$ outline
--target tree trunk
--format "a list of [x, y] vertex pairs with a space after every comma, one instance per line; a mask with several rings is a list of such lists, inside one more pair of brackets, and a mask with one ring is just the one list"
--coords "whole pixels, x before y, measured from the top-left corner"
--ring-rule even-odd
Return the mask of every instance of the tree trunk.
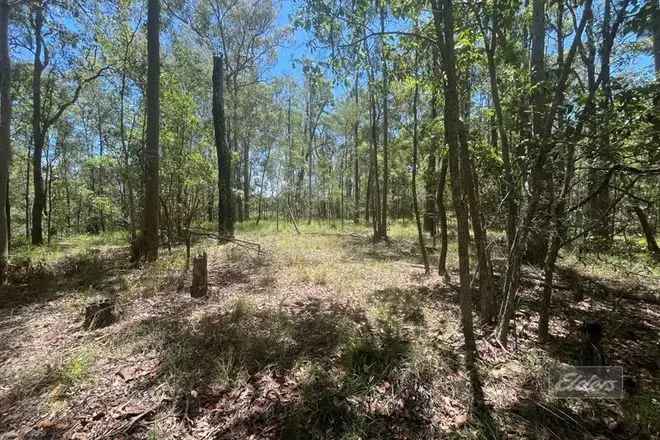
[[428, 256], [424, 239], [422, 224], [418, 205], [416, 183], [418, 160], [418, 116], [417, 111], [419, 96], [419, 85], [417, 81], [417, 53], [415, 56], [415, 82], [415, 86], [413, 100], [413, 137], [412, 172], [412, 184], [411, 188], [412, 192], [413, 206], [416, 222], [420, 249], [422, 256], [426, 275], [430, 274], [430, 269]]
[[0, 285], [4, 284], [7, 278], [7, 273], [9, 257], [10, 225], [9, 192], [9, 176], [11, 156], [10, 130], [11, 116], [11, 72], [8, 39], [8, 31], [10, 8], [7, 0], [0, 0], [0, 7]]
[[593, 163], [594, 167], [590, 172], [590, 185], [589, 192], [594, 194], [589, 203], [588, 211], [590, 227], [592, 231], [594, 247], [598, 250], [605, 250], [610, 247], [612, 239], [612, 229], [611, 225], [612, 215], [610, 191], [609, 185], [603, 185], [603, 180], [609, 178], [607, 170], [611, 165], [612, 159], [612, 153], [610, 149], [610, 127], [608, 115], [611, 100], [610, 67], [611, 49], [606, 40], [610, 32], [611, 12], [611, 0], [604, 0], [604, 7], [602, 29], [603, 41], [600, 55], [601, 63], [599, 76], [601, 80], [602, 96], [600, 100], [601, 114], [602, 116], [594, 127], [598, 140], [595, 147]]
[[29, 145], [27, 148], [27, 152], [25, 173], [25, 181], [26, 181], [24, 197], [25, 203], [25, 235], [26, 243], [30, 238], [31, 227], [30, 220], [30, 177], [31, 152], [31, 148]]
[[[434, 132], [431, 136], [432, 139], [425, 176], [425, 204], [424, 227], [424, 231], [429, 232], [432, 236], [435, 244], [437, 215], [436, 208], [437, 204], [435, 199], [436, 173], [436, 162], [437, 144]], [[437, 102], [436, 89], [434, 88], [431, 99], [431, 119], [433, 125], [437, 117]]]
[[544, 284], [538, 331], [540, 342], [547, 342], [549, 335], [549, 322], [551, 311], [551, 303], [554, 274], [556, 261], [561, 247], [561, 242], [566, 233], [565, 228], [565, 211], [571, 189], [573, 179], [575, 172], [575, 143], [569, 141], [564, 159], [564, 177], [561, 191], [552, 212], [552, 223], [554, 228], [551, 235], [550, 245], [544, 263]]
[[224, 103], [224, 69], [222, 56], [215, 56], [213, 59], [213, 113], [215, 140], [218, 164], [219, 216], [219, 235], [233, 237], [234, 233], [234, 210], [232, 192], [232, 174], [231, 153], [227, 147], [226, 138]]
[[354, 217], [353, 219], [355, 224], [359, 223], [360, 205], [360, 186], [359, 163], [359, 114], [360, 116], [359, 107], [359, 95], [358, 72], [356, 68], [354, 94], [355, 102], [355, 112], [356, 110], [354, 129], [354, 176], [353, 181], [354, 189]]
[[[543, 137], [546, 111], [545, 80], [545, 24], [546, 0], [532, 0], [532, 37], [531, 60], [532, 107], [532, 138], [529, 143], [531, 149], [528, 154], [532, 157], [539, 154]], [[548, 238], [546, 234], [548, 223], [548, 217], [546, 213], [551, 211], [550, 203], [545, 199], [547, 192], [542, 189], [549, 178], [547, 166], [537, 170], [542, 174], [536, 178], [531, 178], [530, 187], [537, 184], [537, 188], [532, 188], [531, 192], [539, 192], [541, 206], [539, 210], [540, 214], [534, 224], [537, 233], [532, 236], [526, 250], [526, 258], [531, 264], [542, 265], [548, 248]]]
[[[497, 44], [497, 32], [493, 32], [490, 42], [486, 44], [487, 63], [492, 97], [497, 123], [497, 127], [501, 145], [504, 172], [505, 190], [504, 199], [506, 203], [507, 210], [506, 229], [508, 249], [511, 248], [515, 234], [517, 221], [517, 191], [512, 167], [510, 143], [504, 120], [504, 112], [502, 108], [496, 69], [495, 52]], [[496, 12], [493, 19], [494, 23], [493, 26], [497, 28], [497, 19], [498, 15]], [[484, 41], [488, 42], [485, 30], [483, 33]]]
[[250, 190], [250, 170], [249, 153], [250, 149], [249, 146], [249, 142], [245, 139], [243, 147], [243, 214], [243, 220], [246, 221], [250, 218], [249, 212]]
[[383, 116], [383, 185], [380, 223], [378, 233], [380, 239], [387, 239], [389, 176], [389, 113], [388, 109], [389, 89], [389, 84], [386, 47], [385, 42], [385, 21], [386, 9], [385, 2], [381, 0], [380, 5], [380, 23], [382, 36], [381, 39], [381, 56], [383, 83], [383, 97], [382, 95]]
[[569, 75], [586, 23], [591, 14], [592, 0], [586, 0], [585, 9], [580, 19], [580, 23], [576, 32], [566, 61], [559, 71], [559, 78], [555, 87], [552, 104], [545, 118], [543, 133], [539, 140], [540, 148], [538, 153], [534, 160], [531, 176], [532, 182], [531, 187], [532, 193], [525, 213], [519, 226], [507, 260], [507, 268], [504, 288], [505, 298], [500, 310], [498, 325], [496, 331], [496, 337], [502, 345], [506, 345], [508, 340], [509, 324], [515, 310], [515, 305], [520, 285], [520, 270], [524, 253], [526, 249], [531, 226], [540, 204], [542, 185], [543, 171], [550, 149], [549, 139], [552, 132], [552, 127], [558, 110], [563, 101]]
[[160, 102], [159, 94], [160, 84], [160, 0], [149, 0], [148, 7], [147, 40], [148, 61], [146, 95], [146, 111], [147, 115], [146, 140], [144, 155], [145, 166], [144, 175], [145, 186], [144, 207], [144, 226], [143, 235], [144, 255], [148, 261], [154, 261], [158, 259], [159, 238], [159, 209], [160, 189], [159, 166]]
[[45, 205], [45, 193], [44, 182], [42, 172], [42, 159], [45, 140], [45, 135], [42, 124], [41, 81], [44, 67], [41, 59], [43, 48], [43, 39], [42, 34], [44, 19], [43, 7], [37, 4], [34, 8], [34, 22], [35, 40], [34, 63], [32, 79], [32, 93], [33, 101], [32, 124], [32, 131], [34, 146], [33, 159], [34, 201], [33, 199], [31, 240], [33, 245], [39, 246], [43, 244], [43, 235], [42, 222]]
[[444, 196], [446, 184], [446, 180], [448, 169], [448, 159], [446, 156], [441, 159], [439, 176], [438, 179], [438, 187], [436, 196], [436, 200], [438, 211], [438, 217], [440, 229], [440, 235], [441, 239], [439, 255], [438, 270], [438, 274], [446, 279], [448, 278], [446, 264], [448, 244], [448, 226], [446, 209], [444, 201]]
[[478, 194], [476, 176], [474, 172], [474, 168], [467, 145], [467, 135], [463, 133], [461, 141], [461, 169], [463, 180], [466, 186], [465, 190], [467, 194], [469, 205], [469, 211], [472, 221], [475, 243], [477, 250], [477, 254], [479, 269], [479, 279], [480, 307], [481, 317], [484, 322], [492, 322], [496, 314], [495, 285], [493, 278], [491, 262], [487, 247], [488, 245], [487, 233], [483, 224], [483, 218], [481, 214], [480, 199]]
[[452, 0], [432, 0], [434, 24], [437, 37], [442, 49], [444, 70], [446, 78], [445, 89], [445, 104], [444, 108], [445, 134], [449, 148], [449, 166], [452, 184], [452, 196], [457, 223], [460, 289], [460, 298], [461, 320], [465, 343], [465, 363], [470, 376], [473, 395], [473, 406], [479, 412], [483, 406], [484, 401], [480, 378], [476, 366], [476, 359], [478, 355], [475, 341], [472, 312], [472, 294], [470, 284], [469, 251], [469, 225], [466, 204], [465, 183], [460, 171], [459, 115], [460, 111], [458, 95], [458, 82], [456, 68], [454, 37], [453, 9]]
[[260, 185], [260, 190], [258, 206], [258, 216], [256, 222], [257, 226], [258, 225], [262, 216], [262, 211], [263, 197], [265, 182], [265, 178], [270, 157], [272, 148], [272, 144], [270, 144], [268, 148], [267, 153], [264, 164], [264, 168], [262, 173]]

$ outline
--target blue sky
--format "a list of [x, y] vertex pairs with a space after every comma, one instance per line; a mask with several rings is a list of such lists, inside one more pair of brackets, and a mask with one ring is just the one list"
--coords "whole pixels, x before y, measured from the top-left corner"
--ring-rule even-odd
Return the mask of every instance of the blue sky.
[[[278, 58], [277, 63], [271, 68], [268, 77], [283, 76], [291, 76], [298, 82], [302, 81], [302, 73], [301, 69], [293, 66], [294, 61], [306, 56], [311, 58], [312, 54], [306, 45], [310, 38], [305, 31], [298, 29], [293, 29], [293, 34], [290, 41], [285, 43], [278, 52]], [[277, 21], [278, 26], [283, 27], [291, 25], [293, 16], [296, 9], [295, 0], [282, 0], [282, 6]]]

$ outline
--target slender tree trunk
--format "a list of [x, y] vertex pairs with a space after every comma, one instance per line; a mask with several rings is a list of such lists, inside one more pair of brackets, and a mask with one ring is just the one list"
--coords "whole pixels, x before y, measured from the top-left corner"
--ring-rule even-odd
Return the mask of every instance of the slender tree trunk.
[[[435, 245], [437, 214], [436, 210], [435, 189], [437, 185], [436, 178], [436, 161], [437, 145], [435, 133], [433, 133], [431, 144], [425, 175], [425, 203], [424, 226], [424, 231], [429, 232], [432, 236]], [[431, 119], [433, 124], [437, 117], [437, 99], [436, 88], [434, 88], [431, 99]]]
[[552, 219], [553, 230], [551, 236], [550, 245], [544, 263], [544, 284], [538, 330], [539, 334], [539, 338], [541, 342], [547, 341], [549, 337], [549, 322], [551, 311], [551, 303], [554, 274], [556, 261], [560, 251], [562, 239], [565, 235], [565, 211], [568, 200], [570, 196], [571, 188], [575, 172], [575, 143], [569, 141], [564, 158], [564, 175], [561, 191], [553, 208]]
[[28, 145], [27, 150], [25, 174], [25, 181], [26, 181], [24, 198], [25, 202], [25, 235], [26, 243], [30, 238], [30, 233], [31, 229], [30, 220], [30, 215], [31, 209], [30, 202], [30, 176], [31, 172], [30, 168], [31, 160], [31, 147]]
[[441, 241], [440, 246], [438, 266], [438, 274], [446, 279], [448, 278], [448, 274], [446, 264], [448, 245], [448, 226], [446, 209], [444, 201], [444, 196], [446, 184], [446, 180], [448, 169], [448, 157], [444, 156], [441, 160], [438, 181], [438, 187], [436, 195], [436, 200], [438, 211], [438, 215]]
[[159, 93], [160, 85], [160, 0], [149, 0], [148, 5], [147, 43], [148, 58], [146, 104], [147, 119], [146, 138], [146, 143], [144, 155], [145, 165], [145, 173], [144, 222], [144, 253], [147, 261], [154, 261], [158, 259], [159, 238], [159, 210], [160, 189], [159, 162], [160, 103]]
[[599, 250], [604, 250], [610, 248], [612, 235], [611, 221], [612, 217], [611, 200], [609, 185], [602, 185], [603, 180], [607, 178], [607, 170], [610, 166], [612, 161], [612, 153], [610, 149], [610, 127], [608, 115], [611, 98], [610, 70], [611, 47], [606, 43], [610, 31], [611, 13], [611, 0], [604, 0], [604, 7], [602, 28], [603, 42], [600, 55], [601, 63], [599, 76], [601, 79], [602, 97], [599, 101], [602, 116], [594, 127], [598, 140], [595, 147], [593, 164], [594, 166], [590, 173], [590, 193], [595, 192], [589, 203], [588, 211], [590, 228], [592, 229], [594, 247]]
[[[476, 178], [467, 142], [468, 137], [465, 125], [461, 124], [459, 136], [460, 150], [460, 160], [462, 180], [465, 186], [464, 190], [467, 195], [470, 216], [472, 220], [475, 244], [477, 249], [477, 253], [479, 272], [480, 310], [482, 319], [486, 322], [492, 322], [496, 314], [495, 293], [495, 285], [492, 273], [492, 266], [489, 254], [487, 248], [488, 243], [486, 231], [483, 224], [483, 218], [481, 213], [480, 200], [477, 189]], [[470, 99], [469, 95], [466, 99]]]
[[213, 116], [218, 165], [218, 181], [219, 203], [218, 211], [219, 215], [219, 235], [233, 237], [234, 233], [234, 210], [232, 194], [232, 174], [231, 153], [227, 147], [226, 138], [225, 116], [224, 105], [224, 69], [222, 56], [215, 56], [213, 59]]
[[355, 77], [354, 95], [355, 103], [355, 112], [356, 110], [354, 128], [354, 175], [353, 179], [354, 189], [354, 222], [355, 224], [359, 223], [360, 205], [360, 186], [359, 163], [359, 114], [360, 116], [359, 107], [359, 93], [358, 72], [356, 68]]
[[43, 214], [45, 207], [45, 193], [44, 182], [42, 172], [42, 159], [45, 140], [45, 135], [42, 124], [41, 81], [44, 67], [41, 60], [43, 48], [43, 39], [42, 34], [44, 19], [44, 12], [41, 4], [34, 6], [34, 26], [35, 38], [34, 63], [32, 79], [32, 93], [33, 103], [32, 122], [33, 140], [34, 144], [33, 161], [34, 199], [32, 213], [32, 225], [31, 238], [32, 244], [38, 246], [43, 244], [43, 233], [42, 224]]
[[272, 148], [272, 145], [269, 145], [267, 152], [266, 158], [265, 159], [263, 172], [261, 177], [260, 188], [259, 200], [258, 207], [258, 215], [256, 223], [258, 225], [262, 216], [262, 211], [263, 197], [265, 182], [265, 178], [270, 157]]
[[9, 258], [10, 226], [9, 191], [9, 176], [11, 156], [11, 141], [10, 137], [11, 131], [10, 127], [11, 121], [11, 71], [8, 38], [10, 7], [7, 0], [0, 0], [0, 285], [6, 283]]
[[243, 206], [244, 204], [243, 213], [243, 218], [246, 222], [250, 217], [249, 211], [250, 191], [250, 167], [249, 156], [250, 152], [249, 143], [246, 139], [243, 146]]
[[49, 154], [47, 149], [46, 159], [47, 167], [47, 174], [46, 178], [47, 186], [47, 218], [47, 244], [50, 246], [52, 238], [52, 216], [54, 200], [52, 190], [52, 182], [53, 166], [52, 161], [48, 157]]
[[369, 169], [367, 179], [367, 184], [365, 204], [365, 223], [368, 225], [370, 221], [370, 218], [372, 206], [371, 200], [372, 200], [373, 175], [372, 171], [373, 167], [371, 149], [370, 147], [369, 164]]
[[552, 104], [545, 118], [543, 133], [539, 141], [540, 145], [539, 153], [534, 159], [531, 176], [532, 182], [530, 186], [532, 193], [525, 213], [519, 226], [508, 257], [504, 289], [505, 299], [500, 310], [498, 325], [496, 331], [496, 337], [503, 345], [507, 345], [510, 320], [515, 310], [515, 305], [520, 285], [520, 270], [524, 253], [527, 246], [531, 226], [540, 204], [543, 174], [542, 170], [545, 165], [550, 149], [549, 139], [557, 112], [563, 101], [569, 75], [587, 20], [591, 17], [591, 10], [592, 0], [587, 0], [566, 61], [560, 70], [559, 77], [554, 92]]
[[[511, 158], [511, 150], [508, 133], [505, 126], [504, 117], [499, 90], [495, 58], [495, 53], [497, 42], [497, 32], [493, 32], [491, 41], [486, 46], [487, 61], [491, 92], [497, 123], [497, 127], [500, 140], [504, 172], [505, 190], [504, 199], [506, 203], [507, 210], [506, 229], [508, 249], [512, 246], [515, 234], [518, 219], [517, 209], [517, 191], [515, 183]], [[497, 20], [498, 14], [494, 13], [494, 22], [493, 26], [497, 28]], [[485, 32], [484, 32], [484, 41], [489, 41]]]
[[419, 85], [417, 81], [417, 55], [416, 53], [415, 72], [415, 86], [413, 100], [413, 137], [412, 172], [412, 184], [411, 188], [412, 192], [413, 206], [416, 222], [420, 249], [422, 256], [426, 275], [430, 274], [429, 260], [425, 244], [417, 197], [417, 191], [416, 187], [417, 183], [418, 149], [418, 115]]
[[660, 249], [656, 241], [655, 235], [653, 229], [650, 224], [647, 216], [643, 209], [639, 205], [634, 205], [633, 209], [637, 216], [640, 222], [647, 244], [647, 248], [652, 258], [653, 258], [657, 261], [660, 261]]
[[483, 392], [479, 375], [476, 365], [477, 351], [473, 327], [472, 306], [472, 294], [470, 284], [469, 249], [469, 227], [464, 178], [461, 174], [460, 167], [459, 116], [460, 112], [456, 66], [454, 39], [453, 9], [452, 0], [432, 0], [434, 23], [437, 37], [441, 44], [446, 79], [445, 88], [445, 134], [449, 148], [449, 169], [451, 174], [453, 203], [457, 221], [458, 253], [459, 261], [460, 295], [461, 320], [465, 342], [465, 363], [470, 376], [473, 395], [473, 405], [476, 411], [480, 411], [484, 404]]
[[383, 96], [382, 98], [383, 114], [383, 185], [380, 224], [378, 234], [380, 239], [387, 239], [388, 204], [389, 182], [389, 114], [388, 106], [389, 94], [389, 77], [387, 62], [387, 53], [384, 34], [385, 34], [385, 20], [386, 10], [385, 2], [381, 0], [380, 5], [380, 23], [382, 36], [381, 43], [381, 55], [383, 82]]

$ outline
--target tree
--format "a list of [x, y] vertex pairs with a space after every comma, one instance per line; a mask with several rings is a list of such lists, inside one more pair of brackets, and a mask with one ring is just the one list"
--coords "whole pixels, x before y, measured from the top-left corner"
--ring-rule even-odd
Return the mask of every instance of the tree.
[[0, 286], [6, 281], [9, 257], [10, 211], [4, 208], [9, 207], [9, 178], [11, 155], [11, 94], [11, 67], [10, 62], [8, 34], [10, 8], [8, 0], [1, 0], [0, 5]]
[[415, 62], [414, 67], [415, 71], [414, 80], [413, 105], [412, 104], [413, 120], [413, 141], [412, 164], [412, 180], [411, 182], [413, 206], [417, 228], [418, 238], [420, 249], [423, 259], [425, 274], [430, 274], [430, 269], [429, 260], [424, 239], [422, 223], [417, 198], [417, 185], [418, 149], [418, 105], [419, 97], [418, 62], [418, 54], [416, 49], [415, 54]]
[[445, 94], [444, 119], [446, 140], [448, 147], [448, 162], [451, 179], [452, 196], [457, 225], [457, 237], [458, 243], [461, 322], [465, 343], [465, 360], [473, 389], [475, 409], [480, 410], [484, 402], [482, 393], [481, 384], [476, 365], [477, 352], [474, 333], [472, 311], [472, 296], [470, 283], [469, 250], [469, 229], [465, 175], [461, 174], [460, 159], [459, 116], [460, 112], [454, 36], [453, 6], [451, 0], [431, 0], [433, 18], [437, 39], [440, 45], [442, 56], [442, 66], [446, 77], [444, 86]]
[[143, 212], [143, 237], [144, 255], [148, 261], [158, 260], [160, 207], [160, 177], [159, 173], [160, 147], [159, 141], [160, 129], [160, 0], [148, 0], [147, 43], [147, 74], [146, 97], [146, 141], [144, 153], [144, 186], [145, 190]]

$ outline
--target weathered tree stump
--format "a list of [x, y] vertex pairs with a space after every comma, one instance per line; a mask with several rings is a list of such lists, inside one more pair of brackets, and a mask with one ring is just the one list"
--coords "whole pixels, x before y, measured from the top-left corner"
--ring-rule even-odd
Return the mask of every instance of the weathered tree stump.
[[194, 256], [192, 262], [193, 266], [191, 292], [191, 297], [196, 298], [201, 298], [207, 296], [208, 282], [207, 257], [207, 252], [200, 253], [202, 254]]
[[84, 329], [89, 330], [93, 330], [106, 327], [112, 324], [117, 320], [114, 311], [115, 302], [111, 299], [106, 297], [95, 297], [86, 304], [83, 326]]
[[581, 344], [579, 352], [579, 360], [581, 365], [586, 366], [602, 366], [607, 365], [607, 359], [602, 344], [604, 329], [603, 325], [600, 321], [588, 320], [583, 323], [581, 330], [582, 334], [581, 340]]

